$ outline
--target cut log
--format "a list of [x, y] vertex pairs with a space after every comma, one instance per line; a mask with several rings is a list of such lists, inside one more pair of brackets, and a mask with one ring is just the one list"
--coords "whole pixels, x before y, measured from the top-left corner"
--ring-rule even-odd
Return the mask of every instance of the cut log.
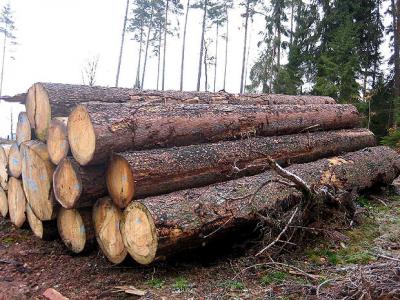
[[95, 200], [104, 196], [107, 194], [105, 170], [106, 170], [105, 166], [101, 165], [82, 167], [73, 159], [68, 157], [61, 161], [61, 162], [57, 167], [53, 175], [53, 188], [56, 200], [65, 208], [70, 209], [85, 206], [92, 206]]
[[105, 162], [111, 152], [120, 152], [128, 150], [139, 150], [164, 147], [180, 146], [233, 139], [250, 135], [263, 136], [269, 136], [298, 133], [316, 127], [321, 130], [353, 128], [359, 126], [359, 114], [356, 108], [350, 105], [257, 106], [231, 105], [209, 105], [205, 104], [191, 105], [143, 105], [131, 103], [119, 104], [92, 103], [81, 104], [70, 114], [68, 124], [68, 138], [73, 156], [81, 165], [96, 164]]
[[285, 136], [252, 138], [243, 140], [161, 149], [142, 151], [133, 151], [112, 155], [107, 172], [107, 185], [109, 194], [117, 205], [122, 208], [129, 204], [131, 200], [164, 193], [206, 185], [263, 172], [267, 167], [267, 157], [270, 156], [285, 166], [291, 163], [309, 162], [321, 158], [359, 150], [368, 147], [375, 146], [376, 142], [373, 133], [365, 129], [353, 129], [336, 131], [307, 133]]
[[6, 193], [3, 189], [3, 188], [0, 187], [0, 214], [4, 219], [7, 216], [8, 212], [8, 201]]
[[55, 220], [46, 221], [42, 221], [38, 218], [36, 216], [30, 206], [27, 202], [26, 209], [26, 214], [29, 225], [31, 229], [35, 236], [43, 240], [51, 240], [55, 239], [58, 235], [57, 225], [57, 221]]
[[10, 149], [8, 159], [8, 165], [9, 175], [10, 175], [16, 178], [20, 178], [22, 171], [22, 159], [19, 147], [18, 147], [17, 143], [13, 143]]
[[68, 249], [74, 253], [80, 253], [90, 249], [93, 245], [93, 241], [95, 236], [92, 221], [92, 214], [91, 210], [83, 210], [79, 211], [75, 209], [68, 210], [63, 208], [60, 208], [57, 219], [57, 225], [59, 234], [63, 242]]
[[8, 200], [8, 206], [10, 219], [11, 223], [15, 225], [18, 229], [23, 226], [26, 220], [26, 216], [25, 214], [26, 208], [26, 201], [25, 194], [23, 190], [21, 181], [11, 176], [9, 181]]
[[120, 222], [122, 215], [121, 211], [117, 208], [109, 197], [106, 197], [98, 200], [93, 207], [93, 221], [96, 239], [103, 253], [112, 263], [117, 264], [122, 263], [127, 256], [127, 252], [125, 248], [120, 230]]
[[58, 165], [62, 159], [66, 157], [69, 153], [69, 146], [67, 132], [67, 125], [68, 117], [57, 117], [52, 119], [48, 132], [47, 147], [51, 161], [56, 165]]
[[27, 114], [24, 112], [20, 112], [20, 113], [18, 117], [18, 121], [17, 125], [16, 134], [17, 145], [20, 146], [23, 142], [28, 141], [32, 139], [32, 131], [30, 123]]
[[9, 189], [8, 188], [8, 157], [11, 146], [11, 144], [4, 144], [0, 145], [0, 187], [1, 187], [5, 190]]
[[55, 204], [54, 197], [52, 197], [52, 182], [54, 166], [51, 162], [47, 151], [47, 147], [44, 143], [37, 141], [28, 141], [21, 144], [22, 165], [22, 173], [23, 185], [27, 200], [35, 214], [41, 221], [46, 221], [54, 219], [55, 209]]
[[[271, 170], [262, 174], [200, 188], [182, 191], [132, 202], [125, 210], [121, 222], [121, 230], [125, 246], [132, 257], [141, 264], [148, 264], [159, 258], [171, 255], [183, 250], [198, 247], [207, 244], [210, 240], [220, 238], [224, 234], [235, 228], [256, 221], [259, 215], [275, 209], [285, 210], [291, 208], [300, 202], [303, 196], [299, 191], [282, 183], [275, 182], [265, 183], [277, 177]], [[388, 147], [374, 147], [328, 159], [323, 159], [310, 163], [290, 166], [286, 169], [301, 178], [309, 185], [317, 188], [325, 186], [334, 190], [340, 189], [346, 191], [362, 190], [378, 184], [390, 184], [399, 173], [400, 167], [400, 160], [398, 154]]]
[[253, 95], [236, 95], [223, 92], [218, 93], [186, 92], [159, 92], [153, 91], [141, 92], [136, 90], [123, 88], [93, 87], [79, 85], [75, 85], [51, 83], [35, 83], [28, 91], [26, 99], [26, 109], [31, 126], [35, 129], [36, 135], [40, 140], [46, 140], [47, 132], [52, 117], [61, 117], [69, 115], [76, 105], [87, 102], [97, 101], [113, 103], [135, 102], [166, 103], [222, 103], [245, 104], [261, 104], [265, 105], [280, 104], [295, 104], [299, 105], [306, 104], [335, 104], [335, 102], [331, 97], [313, 96], [298, 96], [255, 94]]

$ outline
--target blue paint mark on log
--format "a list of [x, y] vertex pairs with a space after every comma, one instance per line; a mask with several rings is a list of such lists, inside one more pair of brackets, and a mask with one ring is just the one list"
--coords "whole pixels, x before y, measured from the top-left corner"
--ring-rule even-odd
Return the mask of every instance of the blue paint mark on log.
[[28, 188], [29, 189], [35, 192], [38, 192], [39, 190], [38, 186], [35, 181], [30, 178], [29, 177], [26, 181]]
[[127, 176], [125, 175], [124, 174], [121, 178], [122, 182], [125, 183], [127, 182]]
[[81, 234], [85, 234], [85, 226], [82, 224], [80, 227], [80, 232]]
[[137, 218], [136, 219], [135, 223], [137, 224], [141, 224], [142, 223], [140, 218], [139, 217]]
[[61, 148], [64, 149], [66, 148], [66, 141], [62, 141], [61, 144]]
[[45, 179], [46, 181], [46, 177], [43, 173], [41, 176], [40, 174], [40, 180], [44, 181]]
[[74, 185], [74, 189], [78, 191], [80, 190], [80, 184], [78, 183]]
[[15, 158], [12, 159], [12, 164], [14, 165], [18, 165], [19, 163], [19, 159]]

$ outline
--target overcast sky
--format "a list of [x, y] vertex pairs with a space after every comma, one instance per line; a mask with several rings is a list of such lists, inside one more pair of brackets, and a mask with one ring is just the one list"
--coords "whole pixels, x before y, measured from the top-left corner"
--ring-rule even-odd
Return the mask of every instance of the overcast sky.
[[[15, 24], [17, 29], [15, 33], [18, 43], [7, 56], [3, 89], [3, 95], [11, 95], [25, 91], [36, 81], [82, 84], [82, 70], [88, 60], [98, 56], [99, 61], [96, 85], [114, 86], [126, 0], [10, 0], [10, 4], [14, 13]], [[243, 42], [242, 20], [240, 16], [244, 7], [236, 7], [230, 14], [230, 42], [227, 87], [227, 92], [238, 92], [239, 88]], [[194, 90], [196, 86], [201, 28], [201, 11], [191, 9], [188, 26], [184, 90]], [[182, 40], [168, 37], [166, 69], [166, 89], [179, 89], [180, 62]], [[127, 33], [120, 78], [120, 86], [132, 87], [135, 79], [138, 54], [138, 46]], [[0, 136], [5, 137], [10, 133], [10, 115], [12, 110], [15, 122], [19, 112], [25, 108], [20, 105], [10, 105], [0, 101]], [[257, 43], [260, 39], [259, 33], [263, 28], [264, 20], [259, 16], [251, 27], [250, 42], [250, 67], [257, 55]], [[144, 88], [149, 89], [156, 87], [157, 57], [150, 57]], [[224, 54], [223, 41], [220, 40], [220, 66], [217, 77], [217, 90], [222, 89]], [[214, 73], [210, 71], [210, 83]], [[6, 1], [0, 0], [0, 4], [4, 5]], [[183, 16], [179, 19], [183, 24]]]

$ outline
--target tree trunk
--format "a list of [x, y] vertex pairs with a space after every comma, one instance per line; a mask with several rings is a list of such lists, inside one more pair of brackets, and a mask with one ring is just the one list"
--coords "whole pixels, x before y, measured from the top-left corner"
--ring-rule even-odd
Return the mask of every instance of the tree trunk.
[[308, 133], [288, 136], [257, 138], [211, 144], [195, 145], [165, 149], [159, 149], [147, 151], [132, 151], [116, 154], [111, 157], [107, 173], [107, 186], [110, 195], [117, 206], [124, 208], [134, 199], [163, 194], [185, 189], [194, 188], [245, 176], [254, 175], [265, 171], [268, 157], [272, 157], [283, 165], [307, 162], [321, 158], [359, 150], [366, 147], [375, 146], [376, 142], [373, 133], [364, 129]]
[[47, 147], [50, 159], [54, 165], [58, 165], [62, 159], [64, 159], [69, 154], [70, 150], [67, 133], [67, 127], [68, 117], [56, 117], [51, 121], [50, 126], [48, 130]]
[[205, 143], [251, 136], [269, 136], [299, 133], [311, 127], [316, 127], [320, 130], [340, 129], [353, 128], [359, 125], [359, 113], [353, 105], [326, 105], [278, 106], [229, 105], [185, 104], [158, 106], [158, 105], [118, 104], [105, 104], [93, 102], [79, 105], [70, 115], [68, 125], [68, 135], [72, 153], [75, 159], [82, 165], [101, 163], [105, 161], [111, 152], [120, 152], [128, 150], [139, 150]]
[[124, 245], [120, 229], [120, 221], [122, 217], [122, 212], [113, 203], [109, 197], [106, 197], [98, 200], [93, 207], [93, 223], [97, 242], [103, 253], [107, 258], [110, 261], [114, 264], [119, 264], [123, 262], [127, 256], [127, 252]]
[[52, 183], [54, 168], [55, 167], [51, 162], [47, 150], [46, 144], [33, 140], [22, 144], [20, 149], [22, 157], [22, 176], [23, 186], [27, 200], [35, 214], [40, 220], [45, 221], [54, 219], [55, 211], [55, 204], [54, 197], [52, 197]]
[[208, 89], [208, 61], [207, 63], [208, 55], [208, 49], [206, 44], [204, 40], [203, 45], [204, 43], [204, 68], [205, 80], [204, 85], [205, 83], [205, 90], [207, 93]]
[[134, 88], [139, 89], [141, 89], [140, 76], [141, 62], [142, 54], [143, 36], [143, 24], [140, 29], [140, 42], [138, 58], [138, 64], [136, 78], [134, 86]]
[[29, 204], [28, 202], [26, 205], [26, 215], [28, 222], [29, 225], [34, 235], [39, 238], [43, 240], [53, 240], [57, 238], [58, 236], [57, 224], [56, 220], [44, 221], [42, 221], [38, 218], [37, 218]]
[[[273, 171], [268, 171], [262, 174], [196, 189], [182, 191], [155, 197], [146, 198], [139, 202], [133, 202], [125, 209], [121, 223], [121, 230], [124, 242], [129, 254], [140, 264], [148, 264], [158, 259], [175, 254], [184, 250], [202, 247], [211, 241], [222, 237], [232, 230], [247, 224], [257, 223], [260, 215], [273, 211], [287, 211], [301, 202], [303, 195], [294, 188], [278, 182], [272, 182], [265, 186], [267, 182], [277, 177]], [[396, 152], [387, 147], [375, 147], [347, 154], [343, 156], [329, 159], [324, 159], [306, 164], [292, 166], [286, 169], [301, 178], [310, 186], [317, 187], [327, 187], [331, 190], [355, 191], [369, 188], [377, 184], [390, 184], [399, 173], [400, 161]]]
[[53, 177], [54, 180], [53, 185], [54, 194], [56, 199], [64, 208], [69, 209], [85, 206], [92, 206], [94, 201], [101, 197], [105, 196], [107, 192], [105, 174], [105, 168], [103, 165], [99, 165], [83, 168], [77, 162], [71, 158], [67, 157], [60, 162], [55, 171]]
[[124, 21], [123, 23], [123, 27], [121, 39], [121, 43], [119, 55], [117, 70], [115, 86], [118, 87], [119, 83], [119, 78], [121, 65], [123, 52], [125, 38], [126, 26], [128, 17], [129, 5], [129, 1], [131, 0], [127, 0], [126, 5]]
[[20, 178], [22, 171], [22, 159], [19, 147], [16, 143], [13, 143], [10, 149], [8, 159], [8, 167], [9, 175], [16, 178]]
[[183, 40], [182, 48], [181, 65], [180, 84], [180, 91], [183, 91], [183, 86], [184, 68], [185, 55], [186, 43], [186, 39], [187, 27], [188, 17], [190, 6], [190, 0], [187, 0], [186, 12], [185, 19], [184, 27]]
[[31, 140], [33, 135], [32, 132], [31, 126], [27, 115], [25, 112], [20, 112], [18, 118], [17, 128], [16, 133], [16, 137], [17, 145], [20, 146], [23, 142]]
[[228, 53], [229, 35], [229, 20], [228, 11], [226, 7], [226, 18], [227, 16], [226, 25], [226, 32], [225, 49], [225, 58], [224, 75], [224, 80], [223, 89], [225, 92], [226, 88], [226, 83], [227, 71], [228, 57]]
[[214, 94], [216, 91], [216, 87], [217, 75], [218, 57], [218, 49], [219, 31], [219, 25], [217, 22], [216, 29], [216, 41], [215, 56], [214, 73], [214, 83], [213, 88]]
[[394, 4], [394, 0], [392, 0], [393, 7], [394, 13], [393, 21], [394, 31], [394, 58], [395, 70], [394, 74], [395, 88], [395, 97], [399, 98], [400, 96], [400, 1], [398, 0], [397, 0], [397, 4]]
[[173, 102], [177, 103], [182, 102], [204, 103], [217, 102], [222, 102], [250, 104], [261, 104], [265, 105], [276, 104], [335, 104], [335, 102], [331, 97], [309, 96], [261, 95], [251, 94], [238, 95], [220, 92], [215, 94], [204, 92], [178, 92], [168, 91], [164, 92], [150, 91], [139, 91], [134, 89], [124, 88], [92, 87], [80, 85], [76, 85], [45, 83], [36, 83], [29, 89], [26, 102], [26, 109], [30, 125], [35, 129], [36, 133], [43, 140], [47, 138], [51, 118], [68, 116], [71, 112], [78, 104], [96, 101], [111, 103], [121, 103], [133, 101], [142, 102], [150, 101], [158, 103]]
[[200, 91], [201, 78], [202, 74], [202, 66], [203, 58], [204, 42], [206, 26], [207, 14], [208, 4], [208, 0], [205, 0], [203, 10], [204, 10], [202, 24], [202, 31], [201, 38], [200, 51], [198, 69], [197, 87], [197, 91]]
[[8, 32], [7, 25], [6, 26], [4, 33], [3, 49], [2, 60], [2, 66], [0, 78], [0, 96], [3, 96], [2, 92], [3, 86], [4, 73], [5, 65], [5, 56], [6, 50], [7, 36]]
[[281, 25], [279, 20], [277, 31], [278, 40], [278, 44], [277, 48], [278, 46], [277, 61], [277, 68], [279, 72], [281, 65], [281, 29], [280, 27]]
[[165, 88], [165, 84], [166, 58], [167, 42], [168, 24], [168, 18], [169, 4], [169, 0], [166, 0], [165, 20], [164, 29], [164, 43], [163, 56], [163, 60], [162, 79], [162, 90], [166, 89]]
[[144, 89], [144, 82], [146, 70], [148, 55], [148, 51], [150, 40], [151, 30], [153, 15], [153, 7], [152, 10], [150, 18], [150, 23], [148, 26], [148, 30], [147, 35], [145, 52], [144, 63], [142, 74], [142, 78], [141, 89]]
[[80, 253], [88, 251], [92, 249], [94, 245], [95, 237], [93, 225], [92, 220], [92, 213], [91, 209], [85, 210], [79, 210], [73, 209], [69, 210], [62, 208], [60, 208], [57, 219], [58, 232], [63, 242], [68, 249], [74, 253]]
[[291, 11], [290, 28], [290, 48], [292, 45], [293, 41], [293, 37], [294, 21], [294, 0], [292, 0], [291, 3]]
[[250, 4], [250, 0], [247, 0], [246, 6], [245, 25], [245, 30], [244, 41], [243, 52], [242, 65], [241, 78], [240, 89], [240, 93], [243, 93], [244, 91], [244, 86], [243, 88], [244, 82], [245, 65], [246, 59], [246, 49], [247, 43], [248, 25], [249, 14]]
[[3, 218], [7, 218], [6, 217], [8, 213], [8, 199], [6, 193], [3, 189], [4, 188], [0, 187], [0, 214]]
[[3, 188], [6, 192], [8, 185], [8, 158], [11, 147], [11, 144], [3, 144], [1, 145], [0, 146], [0, 187]]
[[160, 22], [159, 33], [158, 50], [158, 61], [157, 78], [157, 90], [159, 90], [159, 82], [160, 76], [161, 58], [161, 51], [162, 33], [162, 29], [161, 24]]
[[23, 226], [26, 220], [25, 210], [26, 204], [26, 200], [24, 192], [20, 180], [10, 176], [9, 184], [8, 197], [8, 206], [10, 218], [11, 223], [15, 225], [18, 229]]

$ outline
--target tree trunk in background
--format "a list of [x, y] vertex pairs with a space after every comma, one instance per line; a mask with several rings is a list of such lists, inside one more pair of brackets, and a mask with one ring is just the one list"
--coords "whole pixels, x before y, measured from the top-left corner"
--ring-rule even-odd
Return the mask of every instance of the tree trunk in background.
[[171, 0], [167, 0], [166, 5], [165, 15], [164, 34], [164, 40], [163, 59], [162, 78], [162, 90], [166, 89], [165, 88], [165, 77], [166, 59], [167, 41], [168, 20], [169, 2]]
[[142, 53], [143, 35], [143, 27], [141, 27], [140, 34], [140, 42], [138, 64], [137, 70], [136, 79], [134, 86], [134, 88], [136, 88], [140, 89], [141, 86], [140, 81], [140, 77], [141, 61]]
[[226, 88], [226, 83], [227, 71], [228, 57], [228, 53], [229, 35], [229, 23], [228, 10], [226, 7], [226, 14], [227, 18], [226, 25], [226, 32], [225, 49], [225, 58], [224, 75], [223, 89], [225, 92]]
[[146, 44], [145, 52], [144, 63], [142, 74], [141, 90], [142, 89], [144, 88], [144, 82], [146, 70], [148, 54], [148, 50], [150, 41], [151, 27], [153, 25], [151, 25], [153, 13], [153, 10], [152, 10], [150, 18], [150, 23], [148, 28]]
[[291, 11], [290, 28], [290, 48], [292, 45], [293, 41], [293, 37], [294, 21], [294, 0], [292, 0], [291, 3]]
[[190, 6], [190, 0], [188, 0], [187, 3], [186, 13], [184, 27], [183, 41], [182, 48], [181, 65], [180, 84], [180, 91], [184, 90], [183, 89], [183, 85], [184, 69], [185, 54], [186, 40], [187, 27], [188, 17]]
[[[395, 14], [393, 19], [394, 23], [394, 52], [395, 72], [394, 76], [395, 82], [395, 97], [400, 97], [400, 0], [397, 0], [397, 3], [394, 9]], [[394, 4], [394, 0], [392, 0], [393, 2]]]
[[246, 7], [245, 26], [244, 44], [243, 49], [242, 68], [241, 74], [240, 93], [243, 93], [244, 91], [244, 79], [245, 73], [246, 55], [247, 40], [248, 28], [249, 11], [250, 5], [250, 0], [247, 0]]
[[131, 0], [127, 0], [125, 14], [123, 25], [120, 50], [118, 62], [117, 71], [116, 77], [115, 86], [118, 87], [119, 83], [120, 70], [121, 66], [123, 52], [125, 37], [126, 27], [128, 14], [129, 8], [129, 1]]
[[161, 65], [161, 52], [162, 34], [162, 29], [161, 24], [160, 22], [159, 33], [158, 50], [158, 60], [157, 77], [157, 88], [155, 89], [159, 90], [160, 71]]
[[[6, 50], [7, 36], [7, 26], [6, 24], [6, 28], [4, 32], [3, 50], [2, 59], [2, 66], [0, 80], [0, 96], [2, 96], [3, 80], [4, 76], [5, 62], [5, 54]], [[12, 140], [12, 135], [11, 138]]]
[[203, 42], [204, 48], [204, 56], [203, 58], [204, 62], [204, 66], [205, 82], [204, 81], [205, 86], [205, 90], [207, 93], [208, 89], [208, 64], [207, 60], [208, 56], [208, 49], [206, 44], [204, 40]]
[[217, 22], [216, 29], [216, 40], [215, 57], [214, 74], [214, 80], [213, 91], [216, 92], [216, 83], [217, 75], [218, 57], [218, 49], [219, 31], [219, 25]]
[[201, 77], [202, 73], [203, 53], [204, 47], [204, 43], [206, 24], [207, 12], [208, 4], [208, 0], [205, 0], [204, 5], [204, 11], [202, 25], [201, 43], [200, 46], [200, 52], [198, 68], [197, 88], [197, 89], [195, 90], [200, 91]]

